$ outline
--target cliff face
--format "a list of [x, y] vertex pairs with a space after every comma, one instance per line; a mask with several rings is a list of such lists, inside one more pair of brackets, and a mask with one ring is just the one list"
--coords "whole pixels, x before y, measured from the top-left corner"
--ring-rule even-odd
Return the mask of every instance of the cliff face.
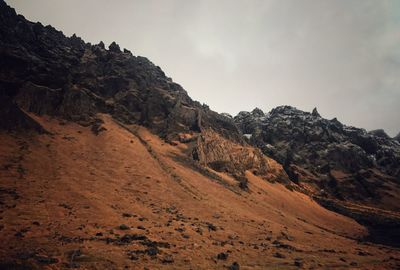
[[400, 142], [400, 133], [398, 134], [393, 138], [396, 140], [399, 142]]
[[8, 97], [22, 108], [40, 115], [44, 114], [58, 116], [88, 125], [94, 123], [98, 112], [108, 113], [124, 123], [135, 123], [144, 125], [163, 137], [174, 137], [178, 132], [199, 131], [204, 127], [212, 127], [228, 137], [241, 140], [233, 121], [214, 112], [191, 99], [183, 88], [165, 76], [164, 72], [144, 57], [134, 56], [127, 50], [121, 51], [118, 45], [114, 43], [106, 50], [103, 43], [92, 45], [75, 36], [68, 38], [52, 27], [30, 22], [18, 15], [1, 0], [0, 7], [0, 84], [1, 94]]
[[[41, 129], [25, 112], [30, 112], [40, 115], [51, 115], [92, 127], [95, 133], [102, 132], [101, 121], [97, 116], [98, 112], [109, 114], [123, 124], [137, 124], [145, 126], [168, 141], [182, 139], [182, 134], [189, 134], [192, 139], [193, 157], [202, 164], [217, 170], [226, 171], [242, 181], [246, 170], [252, 170], [265, 176], [267, 169], [262, 153], [275, 159], [282, 164], [287, 174], [294, 184], [313, 194], [327, 194], [335, 198], [359, 201], [371, 200], [375, 202], [385, 196], [387, 190], [397, 190], [400, 174], [400, 145], [397, 140], [389, 138], [383, 131], [377, 130], [369, 133], [364, 130], [343, 125], [336, 119], [328, 120], [321, 117], [316, 109], [310, 114], [288, 106], [277, 107], [267, 114], [258, 108], [251, 112], [242, 112], [234, 118], [213, 111], [190, 98], [185, 90], [166, 76], [162, 70], [144, 57], [137, 56], [113, 43], [106, 49], [103, 43], [92, 45], [75, 36], [67, 37], [52, 27], [28, 21], [1, 1], [0, 6], [0, 94], [4, 106], [0, 112], [3, 119], [13, 119], [2, 122], [3, 128]], [[281, 182], [287, 182], [287, 175]]]
[[[219, 114], [189, 97], [185, 90], [166, 76], [162, 70], [144, 57], [137, 56], [113, 43], [106, 49], [103, 43], [92, 45], [75, 36], [67, 37], [52, 27], [28, 21], [0, 0], [0, 130], [7, 131], [3, 137], [17, 144], [19, 140], [25, 144], [20, 147], [22, 152], [30, 142], [27, 130], [39, 134], [40, 150], [46, 153], [39, 157], [33, 152], [31, 160], [41, 159], [47, 155], [62, 156], [61, 161], [79, 151], [93, 157], [91, 163], [98, 164], [97, 148], [105, 147], [112, 158], [106, 157], [96, 166], [110, 178], [116, 177], [108, 172], [121, 168], [120, 159], [129, 159], [138, 148], [148, 151], [136, 156], [131, 166], [140, 172], [140, 177], [130, 171], [123, 175], [127, 187], [132, 175], [143, 180], [143, 188], [157, 198], [163, 191], [156, 184], [148, 185], [145, 174], [158, 166], [154, 178], [165, 180], [165, 188], [173, 182], [185, 191], [185, 200], [208, 198], [208, 181], [213, 182], [213, 202], [203, 201], [199, 210], [222, 202], [235, 210], [234, 205], [241, 205], [243, 198], [225, 201], [232, 193], [243, 197], [250, 208], [243, 208], [243, 215], [256, 204], [265, 201], [256, 216], [265, 214], [265, 209], [275, 209], [279, 199], [280, 207], [292, 215], [290, 219], [300, 220], [297, 214], [303, 210], [297, 207], [298, 202], [309, 201], [307, 194], [328, 208], [357, 219], [368, 226], [372, 224], [374, 233], [389, 230], [385, 237], [395, 239], [394, 244], [398, 243], [400, 218], [395, 214], [371, 210], [371, 206], [399, 212], [400, 176], [400, 139], [391, 139], [381, 130], [371, 131], [345, 126], [336, 119], [328, 120], [321, 117], [315, 108], [311, 114], [288, 106], [277, 107], [267, 114], [259, 109], [249, 112], [242, 112], [233, 118], [225, 114]], [[72, 162], [72, 172], [76, 178], [83, 177], [88, 183], [97, 181], [94, 173], [80, 175], [82, 170], [78, 162]], [[127, 156], [116, 155], [108, 140], [122, 144], [131, 151], [123, 151]], [[79, 143], [63, 154], [64, 140], [74, 143], [73, 131], [86, 136], [76, 135]], [[39, 166], [39, 180], [46, 172], [43, 168], [50, 167], [58, 173], [58, 166], [32, 163]], [[287, 189], [275, 191], [280, 195], [269, 198], [269, 192], [281, 186], [267, 182], [277, 182], [285, 185]], [[143, 126], [163, 139], [148, 135], [142, 137], [137, 133]], [[289, 222], [279, 211], [275, 223]], [[169, 201], [160, 197], [158, 203], [180, 202], [179, 197]], [[103, 167], [115, 159], [117, 168]], [[313, 204], [309, 216], [314, 216], [314, 209], [326, 213]], [[284, 206], [289, 197], [293, 201], [288, 211]], [[65, 166], [59, 175], [69, 174], [70, 167]], [[236, 223], [231, 217], [237, 214], [233, 210], [226, 222]], [[110, 190], [125, 189], [115, 182]], [[47, 149], [51, 142], [57, 146], [53, 152]], [[98, 186], [107, 185], [108, 178], [104, 178]], [[71, 179], [66, 176], [64, 184], [70, 185]], [[9, 131], [14, 132], [17, 139], [9, 137]], [[118, 202], [119, 194], [114, 194], [114, 203]], [[85, 143], [96, 145], [86, 150]], [[169, 196], [173, 197], [177, 191], [174, 187]], [[317, 224], [325, 224], [322, 218], [317, 220]], [[10, 153], [14, 150], [0, 144]], [[35, 173], [36, 168], [31, 165], [30, 170]], [[53, 176], [46, 177], [51, 182]], [[132, 194], [127, 192], [126, 199]]]
[[[89, 44], [74, 35], [68, 38], [52, 27], [27, 21], [22, 15], [18, 15], [1, 0], [0, 5], [0, 95], [5, 107], [16, 110], [15, 117], [27, 119], [19, 121], [23, 127], [30, 121], [23, 111], [32, 112], [39, 115], [51, 115], [78, 122], [83, 125], [98, 125], [97, 113], [106, 113], [125, 124], [139, 124], [147, 127], [160, 136], [169, 140], [177, 139], [181, 133], [199, 133], [210, 129], [224, 138], [240, 145], [246, 145], [246, 135], [252, 144], [285, 165], [294, 182], [296, 182], [296, 173], [290, 171], [290, 165], [298, 165], [316, 176], [323, 176], [332, 171], [341, 171], [347, 174], [358, 175], [369, 169], [375, 169], [384, 174], [398, 179], [400, 175], [400, 146], [397, 140], [390, 139], [383, 131], [376, 130], [368, 133], [364, 130], [346, 126], [335, 119], [329, 120], [322, 118], [316, 110], [311, 113], [306, 113], [288, 106], [278, 107], [266, 115], [259, 108], [250, 113], [242, 112], [233, 119], [225, 115], [214, 112], [206, 106], [192, 100], [184, 89], [167, 77], [161, 69], [144, 57], [134, 56], [127, 49], [122, 51], [116, 43], [112, 43], [107, 51], [102, 43], [95, 45]], [[7, 113], [4, 108], [1, 112], [6, 120]], [[211, 133], [203, 132], [203, 138]]]
[[[96, 135], [87, 127], [55, 117], [30, 115], [50, 133], [27, 136], [22, 133], [0, 132], [0, 240], [2, 244], [0, 251], [0, 269], [201, 269], [227, 269], [232, 265], [241, 269], [279, 269], [284, 265], [289, 268], [325, 268], [336, 267], [353, 269], [355, 264], [362, 268], [397, 269], [400, 251], [389, 247], [354, 240], [366, 236], [367, 230], [352, 219], [327, 210], [303, 194], [289, 190], [279, 183], [271, 183], [248, 171], [248, 192], [239, 188], [236, 181], [223, 172], [213, 174], [221, 177], [211, 178], [209, 174], [191, 168], [185, 149], [190, 142], [173, 145], [167, 143], [142, 126], [133, 125], [135, 133], [123, 127], [107, 114], [97, 115], [104, 120], [103, 127], [107, 130]], [[274, 164], [268, 160], [270, 169]]]
[[[397, 140], [392, 139], [382, 131], [365, 132], [365, 130], [344, 125], [336, 119], [328, 120], [321, 117], [315, 108], [312, 113], [304, 112], [289, 106], [281, 106], [266, 114], [257, 109], [252, 112], [241, 112], [235, 118], [236, 124], [249, 139], [250, 143], [260, 148], [267, 155], [271, 156], [283, 164], [286, 171], [293, 181], [310, 189], [310, 183], [315, 194], [326, 194], [336, 198], [357, 201], [371, 200], [375, 201], [384, 201], [389, 195], [399, 191], [400, 177], [400, 145]], [[392, 207], [396, 207], [393, 203]]]
[[[211, 133], [203, 131], [209, 130], [218, 135], [223, 140], [241, 145], [245, 143], [232, 118], [221, 115], [211, 110], [206, 106], [192, 100], [184, 89], [167, 77], [161, 69], [144, 57], [134, 56], [127, 50], [122, 51], [116, 43], [112, 43], [107, 51], [102, 42], [96, 45], [89, 44], [74, 35], [70, 39], [52, 27], [30, 22], [7, 6], [4, 2], [0, 2], [0, 57], [1, 61], [0, 72], [0, 94], [9, 106], [22, 112], [13, 116], [28, 118], [24, 111], [42, 115], [50, 115], [73, 121], [85, 126], [91, 126], [95, 133], [101, 132], [101, 120], [97, 117], [98, 113], [110, 114], [117, 120], [124, 124], [137, 124], [145, 126], [168, 141], [178, 140], [182, 134], [192, 134], [195, 138], [197, 134], [202, 133], [201, 138], [207, 138]], [[228, 162], [224, 153], [213, 152], [213, 162]], [[250, 169], [249, 164], [236, 169], [232, 174], [244, 177], [244, 169]], [[231, 167], [236, 167], [240, 161], [236, 156], [235, 161], [229, 160]], [[204, 155], [212, 155], [208, 148], [201, 150]], [[8, 118], [6, 112], [2, 112], [2, 118]], [[240, 156], [246, 156], [246, 151]], [[28, 122], [21, 119], [21, 123]]]

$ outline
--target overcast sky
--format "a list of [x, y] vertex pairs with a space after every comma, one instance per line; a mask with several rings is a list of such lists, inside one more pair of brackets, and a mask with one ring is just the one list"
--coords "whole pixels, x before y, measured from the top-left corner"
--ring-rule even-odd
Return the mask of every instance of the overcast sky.
[[186, 89], [192, 98], [209, 105], [213, 110], [235, 114], [242, 110], [252, 110], [255, 106], [267, 111], [278, 105], [291, 105], [309, 112], [316, 106], [322, 116], [328, 118], [336, 117], [345, 124], [371, 129], [384, 128], [392, 137], [400, 131], [400, 1], [373, 0], [252, 0], [234, 1], [144, 0], [140, 1], [132, 0], [111, 1], [107, 0], [33, 0], [6, 0], [9, 4], [28, 19], [52, 25], [69, 36], [75, 33], [89, 43], [97, 43], [101, 40], [108, 44], [115, 40], [122, 47], [129, 49], [136, 55], [146, 56]]

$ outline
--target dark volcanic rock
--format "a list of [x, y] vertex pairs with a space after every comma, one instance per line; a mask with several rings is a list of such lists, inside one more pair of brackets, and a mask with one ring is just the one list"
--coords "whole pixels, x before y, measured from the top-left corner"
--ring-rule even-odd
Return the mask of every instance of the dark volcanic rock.
[[240, 270], [240, 266], [237, 262], [233, 262], [229, 267], [229, 270]]
[[109, 113], [116, 119], [125, 123], [134, 123], [144, 125], [159, 135], [168, 139], [175, 138], [179, 132], [198, 132], [205, 128], [213, 128], [226, 137], [241, 140], [241, 136], [232, 119], [221, 115], [192, 100], [184, 89], [167, 77], [161, 69], [144, 57], [134, 56], [128, 51], [121, 52], [120, 48], [114, 41], [106, 51], [103, 41], [96, 45], [86, 43], [75, 35], [68, 38], [52, 27], [27, 21], [23, 16], [18, 15], [1, 0], [0, 8], [0, 93], [26, 111], [41, 115], [46, 114], [86, 124], [94, 123], [97, 113]]
[[217, 257], [218, 260], [227, 260], [228, 256], [228, 254], [223, 252], [222, 252], [218, 254]]
[[284, 254], [277, 252], [276, 253], [275, 252], [273, 256], [277, 258], [286, 258], [286, 256]]
[[400, 141], [400, 131], [393, 139], [398, 141], [399, 143]]
[[98, 47], [102, 48], [100, 49], [105, 49], [105, 45], [103, 41], [100, 41], [98, 45]]
[[317, 112], [317, 108], [314, 108], [311, 114], [313, 115], [311, 116], [317, 117], [321, 117], [318, 111]]
[[295, 266], [299, 267], [303, 267], [304, 263], [302, 259], [300, 258], [295, 258], [294, 263]]
[[[220, 114], [210, 110], [208, 106], [192, 100], [184, 89], [167, 77], [161, 69], [144, 57], [134, 56], [128, 51], [121, 52], [120, 47], [113, 41], [107, 51], [101, 41], [98, 45], [88, 44], [74, 34], [70, 39], [52, 27], [30, 22], [19, 16], [3, 2], [0, 2], [0, 57], [2, 65], [0, 67], [0, 94], [4, 96], [20, 119], [27, 119], [15, 122], [27, 127], [29, 120], [22, 110], [40, 115], [55, 116], [87, 126], [92, 125], [91, 129], [96, 136], [105, 130], [96, 114], [106, 113], [111, 115], [117, 120], [125, 124], [139, 124], [145, 126], [168, 141], [180, 140], [184, 134], [191, 134], [191, 140], [182, 140], [193, 147], [193, 157], [201, 163], [218, 171], [225, 171], [238, 179], [238, 186], [244, 190], [248, 189], [244, 171], [251, 169], [261, 174], [267, 169], [261, 151], [245, 149], [232, 156], [231, 150], [240, 148], [246, 144], [232, 117]], [[13, 126], [13, 121], [1, 125]], [[212, 142], [213, 138], [218, 138], [218, 143]], [[258, 108], [255, 113], [264, 114]], [[192, 136], [200, 132], [201, 136]]]
[[387, 139], [390, 139], [390, 136], [382, 129], [378, 129], [370, 131], [368, 133], [375, 136]]
[[118, 44], [115, 43], [117, 42], [112, 42], [109, 47], [109, 50], [112, 52], [119, 53], [121, 52], [120, 48]]
[[46, 132], [43, 127], [22, 110], [8, 97], [0, 95], [0, 129], [11, 131], [18, 130], [24, 130], [22, 131], [30, 130], [42, 133]]
[[129, 230], [130, 228], [130, 227], [124, 224], [121, 224], [118, 228], [121, 230]]
[[[250, 143], [262, 149], [264, 154], [271, 156], [280, 162], [293, 182], [305, 185], [314, 185], [313, 189], [317, 193], [324, 193], [340, 199], [361, 200], [372, 198], [379, 201], [380, 197], [384, 196], [384, 189], [392, 188], [399, 189], [399, 182], [393, 179], [400, 179], [400, 144], [386, 135], [383, 130], [368, 132], [362, 129], [343, 125], [337, 119], [329, 120], [322, 118], [315, 108], [312, 113], [305, 112], [289, 106], [282, 106], [274, 109], [266, 115], [257, 109], [252, 112], [241, 112], [234, 118], [235, 122], [248, 139]], [[383, 187], [384, 183], [388, 182], [389, 186]]]
[[[195, 168], [216, 178], [216, 174], [201, 166], [207, 166], [215, 171], [228, 173], [238, 180], [238, 186], [244, 190], [249, 190], [246, 171], [268, 179], [268, 155], [280, 162], [286, 172], [279, 173], [279, 181], [308, 193], [342, 201], [365, 202], [370, 206], [385, 207], [391, 210], [400, 210], [398, 200], [393, 194], [400, 194], [400, 134], [392, 139], [382, 130], [369, 131], [344, 125], [336, 119], [328, 120], [321, 117], [316, 108], [310, 114], [288, 106], [279, 106], [267, 114], [257, 108], [250, 112], [241, 112], [235, 117], [214, 112], [206, 105], [192, 100], [184, 89], [165, 75], [163, 71], [145, 57], [135, 56], [125, 48], [123, 52], [114, 41], [106, 50], [103, 42], [93, 46], [75, 35], [68, 37], [52, 27], [28, 21], [0, 0], [0, 128], [7, 130], [31, 130], [45, 132], [29, 113], [53, 116], [88, 126], [96, 135], [104, 131], [98, 113], [106, 113], [122, 124], [138, 124], [146, 127], [172, 144], [176, 141], [187, 144]], [[150, 241], [144, 236], [126, 235], [118, 239], [103, 239], [108, 242], [123, 245], [142, 239], [149, 248], [146, 253], [157, 256], [161, 244]], [[380, 224], [386, 224], [384, 228], [392, 228], [399, 223], [388, 222], [367, 215], [365, 220], [379, 220], [372, 227], [381, 230]], [[209, 231], [218, 230], [214, 225], [208, 224]], [[230, 269], [239, 269], [239, 264], [233, 263]], [[339, 212], [342, 208], [329, 206]], [[130, 229], [127, 225], [119, 229]]]
[[126, 234], [120, 238], [119, 241], [121, 243], [131, 243], [132, 241], [143, 240], [147, 240], [147, 237], [143, 235], [131, 234]]

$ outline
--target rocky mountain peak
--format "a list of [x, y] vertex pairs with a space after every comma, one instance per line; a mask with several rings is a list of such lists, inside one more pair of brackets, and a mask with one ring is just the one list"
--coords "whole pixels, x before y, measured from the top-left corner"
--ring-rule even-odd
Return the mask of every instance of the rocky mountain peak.
[[[14, 8], [8, 6], [4, 1], [0, 1], [0, 10], [3, 18], [4, 17], [13, 16], [17, 16], [16, 12]], [[18, 15], [21, 16], [23, 15]]]
[[117, 53], [120, 53], [121, 51], [121, 50], [119, 46], [116, 42], [112, 42], [109, 46], [109, 51]]
[[230, 119], [233, 119], [233, 116], [231, 114], [227, 113], [221, 113], [221, 115]]
[[0, 55], [2, 62], [0, 69], [2, 76], [0, 80], [0, 92], [7, 100], [28, 112], [52, 115], [75, 121], [85, 125], [96, 123], [96, 113], [107, 113], [123, 123], [134, 123], [144, 125], [163, 137], [172, 139], [180, 132], [200, 131], [205, 128], [213, 128], [225, 136], [240, 142], [242, 138], [232, 119], [224, 117], [192, 100], [184, 89], [166, 76], [164, 72], [145, 57], [134, 56], [127, 49], [122, 53], [117, 42], [112, 42], [106, 51], [103, 41], [96, 45], [86, 43], [74, 34], [70, 39], [52, 27], [30, 22], [21, 16], [17, 16], [14, 10], [0, 0], [0, 43], [2, 48]]
[[98, 45], [96, 45], [102, 49], [105, 49], [105, 45], [103, 41], [100, 41]]
[[272, 115], [292, 115], [303, 114], [304, 112], [299, 110], [296, 108], [292, 106], [286, 105], [281, 105], [283, 106], [279, 106], [271, 110], [270, 113]]
[[375, 129], [377, 130], [372, 130], [368, 132], [370, 134], [374, 136], [375, 136], [386, 139], [390, 139], [390, 136], [382, 129]]
[[[336, 231], [338, 222], [326, 222], [326, 215], [318, 215], [316, 200], [328, 208], [348, 215], [377, 229], [374, 234], [386, 234], [386, 228], [395, 230], [385, 236], [398, 246], [400, 218], [394, 218], [373, 209], [374, 206], [399, 212], [400, 174], [400, 134], [392, 139], [382, 130], [369, 131], [344, 125], [336, 119], [328, 120], [321, 117], [316, 108], [310, 113], [291, 106], [278, 106], [266, 114], [259, 107], [249, 112], [242, 111], [234, 117], [212, 111], [207, 105], [192, 100], [184, 89], [165, 75], [161, 68], [145, 57], [134, 55], [114, 42], [106, 49], [103, 41], [96, 45], [85, 42], [75, 34], [69, 37], [52, 27], [28, 21], [0, 0], [0, 101], [1, 157], [5, 162], [0, 171], [16, 189], [0, 188], [0, 209], [13, 213], [1, 219], [0, 229], [17, 238], [16, 243], [22, 243], [25, 250], [38, 250], [34, 245], [31, 249], [21, 239], [31, 228], [24, 218], [20, 231], [11, 226], [16, 215], [12, 211], [39, 213], [43, 221], [31, 224], [47, 227], [49, 215], [42, 215], [42, 211], [27, 211], [32, 205], [20, 206], [30, 200], [36, 208], [42, 201], [47, 213], [47, 205], [55, 205], [55, 216], [64, 218], [71, 215], [61, 215], [57, 205], [84, 217], [82, 223], [99, 224], [87, 221], [87, 212], [104, 221], [104, 214], [98, 214], [104, 207], [106, 216], [114, 212], [125, 221], [117, 227], [111, 223], [84, 231], [109, 227], [107, 231], [98, 232], [87, 241], [102, 241], [124, 247], [136, 239], [150, 249], [129, 252], [129, 260], [140, 261], [147, 252], [153, 262], [159, 262], [158, 255], [169, 255], [157, 247], [171, 249], [171, 254], [180, 254], [173, 249], [183, 243], [180, 236], [178, 245], [160, 244], [149, 240], [145, 235], [127, 234], [122, 237], [108, 238], [116, 228], [128, 231], [131, 214], [122, 212], [119, 202], [138, 214], [151, 214], [150, 219], [164, 215], [165, 220], [156, 226], [150, 225], [148, 230], [141, 225], [136, 227], [149, 233], [151, 229], [178, 225], [184, 241], [209, 242], [211, 249], [221, 251], [211, 234], [218, 227], [198, 219], [199, 212], [208, 211], [204, 216], [218, 223], [219, 238], [237, 241], [254, 250], [262, 250], [266, 244], [272, 248], [314, 255], [317, 250], [301, 250], [279, 241], [297, 241], [305, 237], [290, 237], [287, 226], [254, 244], [254, 235], [265, 234], [266, 225], [272, 229], [283, 222], [293, 222], [292, 232], [300, 230], [299, 222], [306, 222], [307, 231], [315, 225], [314, 235], [303, 234], [312, 239], [318, 234], [333, 240], [341, 237], [342, 229]], [[80, 249], [53, 253], [68, 255], [66, 267], [80, 267], [71, 260]], [[80, 225], [78, 238], [64, 236], [51, 239], [70, 243], [83, 236]], [[303, 210], [297, 205], [298, 199], [304, 202], [310, 213], [300, 219]], [[324, 213], [338, 220], [346, 220], [323, 209]], [[33, 239], [37, 244], [38, 235], [29, 233], [25, 239]], [[36, 261], [48, 264], [48, 258], [36, 256]], [[207, 266], [216, 262], [207, 252]], [[322, 227], [330, 226], [331, 233], [315, 223], [319, 217]], [[11, 197], [12, 204], [3, 204], [4, 197]], [[226, 260], [229, 252], [213, 258]], [[85, 204], [65, 205], [81, 199]], [[94, 207], [86, 208], [86, 203], [95, 200]], [[22, 200], [18, 200], [17, 191], [22, 188]], [[161, 262], [172, 263], [171, 257], [163, 258]], [[250, 235], [248, 243], [242, 242], [246, 233]], [[101, 208], [98, 198], [107, 198]], [[342, 256], [346, 253], [322, 250]], [[107, 259], [107, 265], [99, 268], [113, 268]], [[263, 204], [263, 200], [272, 202], [274, 206]], [[45, 179], [36, 173], [44, 170]], [[10, 252], [19, 251], [10, 244]], [[253, 233], [254, 228], [261, 228], [260, 233]], [[0, 269], [10, 269], [0, 262]], [[78, 223], [67, 222], [76, 229]], [[35, 185], [41, 189], [32, 190], [30, 185]], [[73, 235], [73, 231], [65, 230], [66, 235]], [[239, 215], [244, 215], [240, 222], [235, 218]], [[53, 222], [59, 230], [61, 222]], [[183, 222], [187, 223], [189, 229], [183, 229]], [[348, 239], [341, 246], [355, 241]], [[230, 233], [243, 231], [239, 236]], [[179, 203], [183, 212], [176, 210]], [[292, 189], [306, 194], [301, 196]], [[104, 194], [97, 196], [100, 188]], [[271, 215], [275, 215], [276, 220], [270, 220]], [[157, 229], [150, 236], [161, 232]], [[26, 172], [22, 164], [29, 166]], [[74, 186], [65, 189], [64, 184]], [[187, 267], [187, 261], [179, 265]], [[115, 203], [109, 201], [111, 194]], [[204, 236], [202, 227], [208, 231]], [[215, 209], [209, 205], [219, 205]], [[27, 257], [21, 253], [20, 259]]]
[[[29, 112], [39, 116], [46, 115], [77, 123], [83, 126], [90, 126], [97, 136], [101, 130], [101, 115], [106, 114], [122, 125], [142, 125], [168, 142], [183, 140], [194, 149], [200, 149], [198, 153], [199, 161], [207, 165], [211, 162], [209, 156], [213, 156], [212, 161], [217, 163], [223, 159], [225, 165], [236, 169], [228, 172], [240, 177], [241, 185], [246, 170], [252, 168], [252, 150], [246, 150], [241, 146], [246, 142], [232, 119], [212, 111], [209, 107], [191, 99], [183, 88], [166, 76], [162, 70], [145, 57], [132, 55], [128, 50], [122, 51], [116, 42], [112, 42], [106, 51], [103, 41], [96, 45], [86, 43], [75, 35], [68, 38], [52, 27], [30, 22], [25, 19], [0, 1], [3, 11], [0, 15], [0, 60], [0, 96], [2, 103], [0, 118], [11, 120], [0, 124], [0, 128], [8, 130], [12, 128], [17, 129], [42, 131], [37, 123], [29, 117]], [[213, 147], [203, 147], [212, 135], [225, 145], [234, 145], [238, 152], [234, 154], [221, 151], [213, 151]], [[245, 155], [247, 166], [236, 166]], [[186, 136], [192, 139], [181, 139]], [[205, 140], [197, 140], [197, 136]]]
[[[333, 171], [340, 171], [348, 175], [348, 179], [358, 179], [360, 174], [368, 170], [376, 170], [390, 177], [400, 178], [400, 145], [382, 130], [373, 131], [368, 133], [363, 129], [343, 125], [336, 118], [328, 120], [321, 117], [315, 108], [312, 113], [302, 111], [290, 106], [280, 106], [270, 111], [265, 118], [259, 118], [250, 113], [242, 112], [234, 118], [235, 122], [244, 134], [248, 134], [251, 143], [263, 150], [264, 154], [271, 156], [282, 164], [293, 181], [299, 182], [305, 172], [299, 173], [299, 168], [309, 172], [309, 176], [302, 179], [306, 181], [312, 175], [320, 179], [328, 179]], [[354, 198], [354, 194], [348, 193], [339, 187], [333, 189], [324, 187], [323, 180], [317, 188], [327, 190], [334, 196], [346, 196]], [[367, 182], [358, 192], [374, 189]]]
[[256, 107], [251, 113], [254, 117], [263, 117], [265, 116], [264, 112], [260, 109]]
[[398, 141], [399, 143], [400, 141], [400, 131], [393, 139]]
[[312, 113], [311, 114], [316, 117], [321, 117], [321, 116], [317, 110], [316, 106], [312, 111]]

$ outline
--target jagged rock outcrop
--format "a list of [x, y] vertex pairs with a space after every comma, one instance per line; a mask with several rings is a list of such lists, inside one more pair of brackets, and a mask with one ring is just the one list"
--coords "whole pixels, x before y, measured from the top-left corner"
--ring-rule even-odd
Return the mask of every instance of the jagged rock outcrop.
[[213, 130], [204, 130], [197, 140], [196, 146], [193, 150], [193, 158], [202, 164], [220, 172], [225, 172], [230, 174], [240, 181], [245, 181], [245, 170], [252, 170], [253, 173], [257, 175], [265, 175], [267, 172], [267, 164], [266, 159], [259, 149], [244, 146], [233, 142], [224, 138]]
[[270, 182], [280, 182], [290, 189], [296, 188], [294, 184], [290, 182], [288, 176], [284, 171], [282, 167], [273, 160], [264, 155], [260, 149], [252, 147], [246, 144], [240, 144], [225, 138], [211, 129], [207, 129], [198, 135], [192, 151], [193, 160], [198, 160], [201, 165], [206, 166], [216, 171], [226, 173], [232, 176], [238, 181], [241, 188], [247, 190], [247, 184], [246, 171], [249, 171], [255, 175], [257, 175]]
[[[376, 182], [371, 186], [368, 181], [360, 180], [366, 175], [376, 175], [381, 173], [391, 179], [400, 177], [400, 147], [398, 141], [391, 139], [382, 131], [373, 131], [368, 133], [364, 130], [343, 125], [336, 119], [328, 120], [321, 117], [316, 108], [309, 114], [288, 106], [279, 107], [266, 114], [257, 108], [251, 112], [242, 112], [234, 118], [226, 114], [219, 114], [191, 99], [183, 88], [168, 78], [160, 68], [144, 57], [134, 56], [127, 50], [122, 50], [114, 41], [106, 51], [103, 41], [93, 46], [75, 35], [68, 38], [52, 27], [30, 22], [0, 0], [0, 94], [3, 98], [4, 108], [14, 108], [20, 117], [22, 126], [28, 126], [29, 121], [24, 111], [56, 116], [86, 125], [98, 125], [97, 113], [107, 113], [123, 123], [144, 125], [154, 132], [170, 141], [177, 138], [184, 133], [202, 133], [198, 142], [198, 159], [209, 166], [230, 162], [226, 167], [236, 168], [232, 175], [243, 175], [244, 170], [264, 171], [263, 166], [256, 164], [249, 165], [246, 151], [235, 157], [219, 145], [211, 142], [212, 147], [205, 147], [204, 143], [212, 132], [218, 135], [209, 137], [215, 139], [219, 136], [246, 149], [248, 143], [260, 148], [264, 154], [272, 156], [280, 162], [295, 183], [301, 183], [304, 177], [318, 183], [316, 188], [331, 193], [339, 194], [343, 193], [336, 183], [338, 181], [336, 171], [344, 172], [349, 179], [358, 179], [355, 187], [372, 196]], [[230, 146], [221, 142], [228, 150]], [[4, 120], [2, 126], [7, 126]]]
[[284, 165], [285, 170], [294, 182], [301, 183], [309, 189], [309, 183], [318, 184], [311, 189], [318, 193], [327, 193], [338, 198], [360, 199], [371, 198], [379, 199], [385, 196], [388, 186], [398, 189], [400, 178], [400, 144], [388, 136], [381, 130], [366, 132], [365, 130], [344, 125], [336, 119], [328, 120], [321, 117], [315, 108], [312, 113], [305, 112], [289, 106], [282, 106], [274, 109], [266, 115], [258, 110], [251, 112], [241, 112], [234, 119], [238, 126], [249, 139], [250, 143], [262, 149], [264, 153], [274, 158]]
[[399, 143], [400, 141], [400, 131], [399, 134], [394, 137], [393, 139], [398, 141]]
[[377, 129], [375, 130], [369, 131], [368, 133], [377, 137], [385, 138], [386, 139], [390, 139], [390, 136], [382, 129]]
[[109, 50], [110, 52], [119, 53], [121, 52], [120, 48], [118, 44], [115, 43], [117, 42], [112, 42], [109, 47]]
[[97, 46], [86, 43], [74, 34], [70, 39], [50, 26], [29, 22], [22, 16], [17, 14], [1, 0], [0, 5], [0, 93], [25, 110], [33, 113], [53, 115], [88, 125], [95, 123], [97, 112], [108, 113], [124, 123], [134, 123], [144, 125], [165, 138], [174, 138], [179, 132], [198, 131], [211, 127], [227, 137], [238, 141], [242, 140], [233, 120], [218, 114], [190, 98], [185, 90], [166, 76], [162, 70], [144, 57], [134, 56], [127, 50], [122, 51], [114, 41], [107, 50], [101, 41]]
[[253, 141], [261, 134], [262, 130], [262, 123], [265, 119], [265, 115], [263, 111], [257, 108], [250, 112], [241, 111], [238, 115], [234, 117], [235, 122], [239, 128], [248, 140], [252, 140]]
[[[28, 21], [0, 0], [0, 129], [46, 132], [29, 114], [48, 115], [72, 121], [91, 127], [92, 132], [99, 135], [107, 131], [97, 114], [106, 112], [121, 123], [143, 125], [173, 144], [175, 140], [188, 144], [187, 151], [196, 162], [190, 161], [208, 172], [202, 165], [231, 175], [237, 179], [241, 188], [247, 190], [248, 186], [246, 175], [248, 171], [270, 181], [279, 181], [287, 186], [321, 198], [335, 198], [335, 204], [325, 204], [336, 211], [353, 214], [352, 209], [341, 210], [341, 200], [361, 202], [393, 210], [400, 210], [398, 202], [400, 175], [400, 134], [392, 139], [382, 130], [371, 131], [345, 126], [336, 119], [328, 120], [321, 117], [316, 108], [310, 114], [288, 106], [277, 107], [267, 114], [257, 108], [250, 112], [241, 112], [235, 117], [214, 112], [206, 105], [192, 100], [184, 89], [167, 77], [161, 69], [144, 57], [134, 55], [127, 49], [122, 50], [116, 42], [111, 43], [107, 50], [103, 42], [93, 46], [75, 35], [68, 38], [52, 27]], [[378, 219], [360, 212], [363, 220], [379, 219], [375, 227], [379, 227], [381, 215], [376, 214]], [[282, 166], [265, 156], [277, 159]]]
[[317, 117], [321, 117], [321, 116], [317, 110], [317, 108], [314, 108], [311, 114], [313, 115], [311, 116]]
[[[30, 22], [7, 6], [4, 2], [0, 2], [0, 91], [6, 98], [5, 100], [17, 110], [23, 110], [40, 115], [51, 115], [74, 121], [86, 126], [92, 125], [92, 131], [97, 134], [102, 131], [97, 114], [106, 112], [125, 124], [138, 124], [146, 126], [159, 135], [170, 141], [177, 139], [184, 133], [202, 133], [198, 142], [198, 160], [203, 164], [215, 168], [215, 164], [226, 164], [227, 172], [239, 179], [244, 186], [244, 172], [248, 169], [253, 169], [261, 172], [266, 169], [266, 164], [249, 164], [263, 162], [260, 150], [255, 150], [256, 156], [250, 158], [245, 155], [250, 154], [247, 150], [237, 155], [232, 155], [220, 146], [235, 144], [240, 146], [246, 144], [232, 117], [212, 111], [208, 106], [192, 100], [184, 89], [167, 77], [161, 69], [144, 57], [134, 56], [126, 48], [122, 52], [118, 44], [112, 42], [107, 51], [103, 42], [96, 45], [86, 43], [74, 34], [70, 39], [52, 27]], [[208, 148], [208, 141], [210, 133], [222, 143], [218, 146], [214, 142], [215, 149]], [[252, 160], [258, 157], [259, 161]]]

